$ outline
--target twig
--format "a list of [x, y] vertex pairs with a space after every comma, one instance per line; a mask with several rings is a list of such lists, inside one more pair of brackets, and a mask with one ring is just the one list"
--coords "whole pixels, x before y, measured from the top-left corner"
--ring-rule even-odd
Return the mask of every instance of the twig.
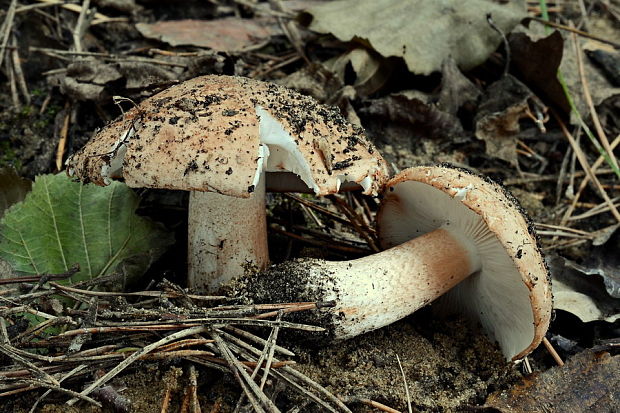
[[291, 193], [283, 193], [284, 196], [306, 206], [315, 210], [327, 216], [331, 219], [345, 225], [352, 226], [351, 222], [326, 208]]
[[283, 321], [279, 321], [244, 318], [223, 318], [193, 318], [184, 320], [180, 320], [176, 323], [161, 324], [161, 321], [132, 323], [123, 321], [121, 322], [106, 322], [111, 326], [101, 327], [88, 327], [67, 331], [56, 336], [61, 338], [84, 334], [95, 334], [97, 333], [136, 329], [133, 331], [160, 330], [171, 330], [186, 327], [195, 327], [199, 325], [225, 325], [229, 324], [236, 325], [244, 325], [268, 327], [272, 327], [277, 325], [284, 328], [295, 329], [304, 331], [321, 332], [326, 330], [322, 327]]
[[[268, 377], [270, 368], [273, 362], [275, 347], [275, 343], [279, 331], [279, 327], [274, 327], [271, 332], [261, 354], [256, 363], [256, 366], [250, 375], [251, 379], [255, 379], [266, 359], [266, 364], [264, 368], [264, 373], [259, 386], [260, 390], [264, 391], [264, 386]], [[235, 408], [235, 412], [239, 411], [244, 401], [244, 395], [242, 395], [238, 401]], [[281, 309], [276, 320], [281, 320], [282, 316]]]
[[0, 279], [0, 285], [12, 284], [19, 283], [29, 283], [34, 282], [38, 283], [43, 279], [45, 283], [49, 280], [60, 280], [69, 278], [79, 271], [79, 266], [76, 272], [71, 270], [67, 272], [59, 274], [47, 274], [31, 276], [24, 276], [8, 278], [4, 279]]
[[4, 57], [7, 52], [7, 47], [11, 33], [16, 8], [17, 4], [17, 0], [11, 0], [7, 13], [2, 25], [2, 31], [0, 34], [1, 41], [0, 50], [0, 67], [2, 67]]
[[[9, 84], [12, 102], [12, 103], [15, 108], [19, 108], [21, 106], [19, 98], [16, 80], [15, 75], [10, 59], [7, 59], [5, 63], [6, 69], [9, 79]], [[0, 54], [1, 57], [4, 54]]]
[[268, 230], [271, 231], [276, 232], [288, 237], [313, 245], [347, 253], [362, 254], [367, 255], [373, 251], [367, 249], [358, 247], [342, 245], [337, 244], [305, 237], [279, 228], [275, 226], [271, 225]]
[[[593, 206], [590, 210], [578, 215], [573, 215], [566, 220], [568, 221], [575, 221], [580, 220], [594, 216], [602, 213], [610, 211], [609, 204], [604, 203]], [[616, 197], [611, 200], [614, 206], [620, 207], [620, 203], [616, 202], [620, 200], [620, 197]]]
[[[271, 366], [274, 360], [275, 344], [276, 343], [279, 331], [279, 327], [275, 326], [272, 330], [266, 344], [262, 354], [257, 363], [257, 367], [255, 372], [258, 372], [262, 363], [264, 359], [266, 359], [263, 376], [260, 383], [260, 389], [263, 390], [267, 380]], [[277, 320], [281, 320], [283, 313], [281, 309], [278, 315]]]
[[179, 298], [185, 296], [194, 300], [224, 300], [229, 297], [224, 296], [210, 296], [191, 294], [186, 294], [184, 295], [179, 293], [159, 291], [145, 291], [125, 293], [117, 292], [89, 291], [62, 285], [52, 282], [49, 284], [58, 290], [78, 293], [91, 296], [108, 297], [138, 297], [142, 296], [147, 297], [170, 298]]
[[383, 412], [390, 413], [401, 413], [401, 411], [392, 408], [376, 401], [370, 399], [355, 397], [351, 397], [344, 400], [349, 403], [361, 403], [370, 407], [375, 408]]
[[[80, 5], [73, 4], [65, 2], [61, 2], [64, 3], [60, 6], [63, 8], [77, 13], [82, 13], [83, 7]], [[107, 21], [112, 20], [111, 18], [103, 14], [96, 12], [98, 13], [94, 13], [93, 17], [99, 20], [103, 20]], [[55, 0], [35, 0], [44, 3], [55, 3], [52, 5], [56, 5], [57, 1]]]
[[[564, 215], [561, 221], [561, 224], [565, 224], [570, 218], [584, 189], [590, 181], [589, 175], [586, 175], [584, 179], [581, 182], [576, 194], [573, 199], [571, 204]], [[599, 166], [604, 162], [604, 158], [601, 156], [599, 156], [592, 166], [592, 172], [595, 176]], [[613, 150], [620, 142], [620, 135], [618, 135], [610, 145]]]
[[[229, 364], [232, 371], [236, 378], [255, 410], [262, 412], [267, 411], [274, 413], [279, 413], [279, 410], [250, 377], [245, 369], [234, 356], [220, 335], [216, 332], [211, 332], [211, 336], [215, 341], [220, 351]], [[261, 405], [257, 404], [260, 400]], [[264, 406], [267, 410], [263, 410]]]
[[413, 413], [412, 410], [411, 396], [410, 395], [409, 389], [404, 371], [399, 357], [397, 353], [396, 356], [398, 364], [402, 377], [404, 385], [407, 403], [408, 411], [409, 413]]
[[44, 382], [40, 382], [33, 380], [25, 380], [28, 382], [32, 383], [32, 385], [49, 389], [53, 391], [62, 392], [60, 393], [64, 393], [75, 398], [72, 400], [81, 400], [86, 401], [100, 408], [102, 407], [102, 404], [99, 402], [86, 395], [79, 393], [75, 391], [63, 388], [58, 385], [54, 385], [49, 383]]
[[[68, 58], [64, 58], [61, 56], [86, 56], [99, 57], [103, 59], [118, 62], [123, 62], [146, 63], [184, 68], [188, 65], [175, 62], [170, 62], [153, 58], [141, 57], [126, 57], [113, 54], [97, 52], [90, 52], [82, 51], [80, 52], [68, 50], [34, 47], [30, 47], [28, 51], [44, 53], [59, 59], [72, 60]], [[48, 74], [58, 73], [58, 71], [64, 71], [67, 69], [55, 69], [52, 71], [44, 72]]]
[[[73, 376], [88, 367], [85, 363], [74, 368], [60, 378], [58, 382], [61, 383], [65, 380]], [[36, 409], [40, 402], [48, 396], [54, 389], [50, 388], [41, 395], [35, 402], [30, 409], [29, 413], [35, 413]], [[93, 399], [87, 398], [88, 402]]]
[[71, 105], [68, 99], [65, 104], [64, 110], [64, 114], [63, 123], [60, 131], [60, 135], [57, 148], [56, 157], [56, 165], [57, 171], [61, 171], [63, 168], [63, 158], [65, 151], [66, 144], [68, 136], [71, 114]]
[[74, 28], [72, 32], [73, 42], [73, 49], [77, 52], [83, 52], [82, 43], [82, 39], [88, 27], [89, 23], [91, 19], [91, 14], [89, 10], [90, 4], [90, 0], [83, 0], [80, 11], [78, 19]]
[[[175, 340], [192, 335], [208, 332], [208, 327], [204, 326], [197, 326], [174, 333], [146, 346], [139, 351], [135, 352], [101, 377], [95, 381], [79, 394], [87, 395], [96, 388], [106, 383], [135, 361], [140, 357], [163, 345]], [[67, 405], [71, 406], [77, 402], [75, 398], [68, 401]]]
[[[506, 186], [522, 185], [524, 184], [540, 182], [551, 181], [560, 181], [564, 182], [569, 181], [570, 178], [565, 176], [566, 175], [561, 173], [559, 174], [526, 176], [522, 178], [508, 178], [501, 183]], [[601, 162], [593, 164], [592, 170], [595, 175], [606, 175], [614, 173], [611, 169], [595, 169], [595, 165], [598, 166], [602, 163], [603, 159], [601, 156]], [[585, 172], [579, 171], [572, 174], [575, 177], [581, 177], [585, 176]], [[612, 142], [612, 149], [614, 146]]]
[[511, 58], [510, 49], [509, 43], [507, 38], [503, 31], [496, 25], [492, 18], [491, 13], [487, 13], [486, 18], [487, 22], [491, 28], [499, 34], [502, 39], [506, 55], [504, 67], [502, 77], [505, 77], [508, 73], [510, 65]]
[[31, 4], [18, 7], [15, 12], [17, 14], [27, 12], [34, 9], [38, 9], [47, 7], [51, 7], [61, 5], [65, 3], [65, 1], [54, 1], [49, 3], [35, 4]]
[[[322, 386], [293, 368], [288, 367], [284, 367], [282, 370], [289, 375], [300, 381], [308, 386], [313, 389], [314, 389], [324, 396], [338, 407], [342, 411], [347, 413], [351, 413], [350, 409], [342, 403], [342, 401]], [[278, 371], [274, 372], [276, 374], [281, 374], [279, 369]], [[334, 410], [331, 407], [330, 410]]]
[[[263, 345], [267, 344], [266, 340], [251, 333], [237, 328], [232, 326], [226, 326], [222, 328], [227, 331], [233, 332], [238, 335], [256, 343]], [[284, 355], [291, 357], [295, 356], [295, 353], [285, 348], [281, 347], [277, 345], [274, 345], [275, 350]], [[219, 334], [227, 334], [226, 332], [222, 332]]]
[[194, 365], [189, 365], [189, 383], [188, 390], [190, 402], [190, 413], [201, 413], [201, 410], [197, 394], [198, 380], [197, 378], [198, 374]]
[[53, 377], [38, 367], [34, 364], [18, 354], [19, 350], [7, 344], [0, 344], [0, 351], [10, 358], [19, 363], [25, 366], [27, 369], [32, 371], [36, 376], [41, 378], [43, 382], [50, 384], [54, 386], [59, 386], [59, 382]]
[[545, 336], [542, 340], [543, 343], [548, 352], [549, 352], [555, 361], [557, 365], [561, 367], [564, 366], [564, 362], [546, 337]]
[[21, 65], [17, 42], [15, 36], [11, 36], [11, 44], [12, 48], [11, 53], [13, 70], [15, 74], [16, 80], [20, 90], [24, 98], [25, 103], [29, 105], [31, 101], [30, 94]]
[[599, 180], [592, 172], [592, 170], [584, 154], [560, 118], [556, 115], [556, 119], [562, 131], [565, 135], [574, 151], [582, 167], [591, 181], [593, 182], [603, 198], [609, 206], [614, 217], [620, 222], [620, 214], [606, 192], [602, 187]]
[[375, 252], [379, 252], [380, 250], [377, 245], [376, 241], [373, 237], [373, 231], [365, 224], [364, 220], [360, 218], [356, 212], [351, 210], [350, 206], [337, 196], [333, 195], [329, 195], [328, 197], [336, 206], [341, 212], [345, 214], [361, 237], [366, 241], [371, 249]]
[[[295, 20], [290, 18], [285, 21], [282, 17], [278, 16], [277, 19], [280, 26], [284, 33], [299, 55], [309, 66], [311, 63], [305, 53], [301, 36], [297, 28]], [[282, 13], [286, 11], [281, 1], [282, 0], [269, 0], [269, 2], [271, 9]]]
[[616, 48], [620, 50], [620, 44], [583, 31], [575, 28], [553, 22], [549, 21], [536, 17], [529, 17], [529, 18], [545, 25], [574, 33], [580, 36], [598, 41], [604, 43], [611, 45]]
[[587, 79], [585, 75], [585, 71], [582, 56], [582, 51], [578, 44], [578, 42], [575, 34], [573, 33], [572, 38], [581, 82], [583, 91], [584, 98], [590, 111], [590, 114], [599, 138], [614, 168], [618, 169], [618, 163], [610, 146], [609, 142], [600, 122], [591, 97]]
[[276, 311], [264, 313], [250, 317], [256, 319], [260, 319], [269, 318], [280, 314], [284, 314], [314, 309], [326, 308], [335, 306], [335, 302], [331, 301], [326, 302], [301, 303], [297, 306], [288, 307], [284, 309], [280, 309]]

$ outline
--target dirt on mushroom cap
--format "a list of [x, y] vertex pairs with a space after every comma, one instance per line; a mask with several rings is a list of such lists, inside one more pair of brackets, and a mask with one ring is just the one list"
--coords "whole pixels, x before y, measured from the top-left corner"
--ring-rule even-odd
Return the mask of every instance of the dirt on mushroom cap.
[[289, 133], [305, 156], [321, 195], [338, 191], [338, 176], [346, 176], [348, 180], [359, 182], [368, 177], [371, 181], [366, 193], [376, 193], [387, 177], [386, 163], [365, 136], [363, 130], [345, 121], [337, 109], [319, 104], [311, 98], [273, 84], [239, 77], [221, 76], [203, 76], [181, 83], [153, 96], [108, 125], [93, 137], [85, 147], [68, 161], [68, 167], [78, 178], [101, 184], [106, 183], [102, 171], [118, 153], [121, 144], [126, 147], [123, 163], [123, 177], [129, 186], [209, 191], [240, 197], [249, 197], [258, 165], [260, 138], [257, 106], [262, 108], [281, 123], [285, 131]]

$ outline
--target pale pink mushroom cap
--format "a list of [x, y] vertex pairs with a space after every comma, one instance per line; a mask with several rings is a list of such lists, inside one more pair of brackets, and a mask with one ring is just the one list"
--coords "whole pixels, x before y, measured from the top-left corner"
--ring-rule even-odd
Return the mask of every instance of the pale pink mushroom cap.
[[336, 108], [319, 104], [311, 98], [277, 85], [240, 77], [210, 75], [195, 78], [169, 88], [147, 99], [96, 133], [86, 146], [67, 161], [67, 173], [82, 180], [104, 185], [114, 178], [122, 178], [131, 187], [163, 188], [196, 191], [210, 191], [237, 197], [249, 197], [264, 171], [288, 171], [297, 174], [305, 184], [318, 195], [336, 193], [344, 182], [357, 182], [366, 194], [376, 194], [387, 178], [386, 162], [365, 137], [362, 129], [347, 123]]

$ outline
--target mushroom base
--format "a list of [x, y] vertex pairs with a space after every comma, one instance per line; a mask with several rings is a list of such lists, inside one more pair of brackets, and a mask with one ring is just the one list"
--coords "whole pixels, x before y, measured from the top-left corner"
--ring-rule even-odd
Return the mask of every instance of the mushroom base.
[[269, 260], [267, 238], [264, 177], [249, 198], [238, 198], [211, 192], [199, 192], [195, 191], [190, 194], [188, 225], [188, 287], [194, 291], [201, 292], [213, 292], [233, 279], [242, 276], [249, 270], [262, 270], [267, 267]]
[[380, 253], [345, 262], [330, 262], [313, 259], [303, 259], [274, 266], [259, 277], [253, 277], [245, 282], [245, 293], [258, 302], [334, 301], [336, 306], [311, 313], [303, 313], [306, 322], [320, 325], [328, 329], [328, 335], [336, 339], [346, 339], [391, 324], [433, 301], [471, 274], [479, 270], [480, 263], [476, 249], [465, 236], [451, 229], [441, 228]]

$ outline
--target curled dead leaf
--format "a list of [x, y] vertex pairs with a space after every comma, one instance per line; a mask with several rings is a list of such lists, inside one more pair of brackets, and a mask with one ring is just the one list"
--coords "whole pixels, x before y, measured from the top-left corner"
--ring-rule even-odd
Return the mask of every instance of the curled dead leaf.
[[384, 57], [403, 57], [410, 71], [416, 74], [428, 74], [441, 69], [442, 62], [448, 57], [454, 58], [459, 67], [466, 69], [472, 68], [485, 61], [501, 42], [501, 38], [487, 22], [486, 15], [491, 14], [496, 25], [504, 32], [508, 32], [526, 16], [525, 1], [498, 2], [487, 0], [472, 0], [465, 2], [457, 0], [437, 0], [432, 2], [420, 0], [343, 0], [322, 3], [306, 8], [306, 13], [313, 18], [309, 28], [320, 33], [331, 33], [341, 41], [358, 41], [368, 44]]
[[522, 383], [515, 386], [508, 391], [497, 392], [489, 396], [484, 407], [497, 409], [500, 413], [514, 413], [539, 412], [554, 413], [577, 412], [607, 412], [620, 411], [620, 399], [616, 396], [620, 385], [620, 377], [617, 373], [620, 368], [620, 355], [613, 356], [606, 352], [598, 353], [591, 350], [587, 350], [569, 359], [563, 367], [554, 367], [538, 375], [524, 379]]
[[163, 21], [155, 23], [138, 23], [136, 27], [144, 37], [159, 40], [174, 46], [186, 45], [209, 48], [220, 51], [237, 51], [264, 41], [270, 37], [273, 33], [265, 19], [245, 19], [232, 17], [213, 20], [197, 20], [189, 19], [185, 20]]
[[505, 160], [513, 165], [517, 165], [517, 155], [516, 151], [517, 139], [520, 129], [520, 120], [524, 118], [534, 119], [536, 108], [542, 117], [548, 109], [544, 105], [528, 87], [511, 75], [508, 75], [490, 85], [484, 94], [475, 121], [475, 134], [477, 138], [486, 141], [486, 154]]

